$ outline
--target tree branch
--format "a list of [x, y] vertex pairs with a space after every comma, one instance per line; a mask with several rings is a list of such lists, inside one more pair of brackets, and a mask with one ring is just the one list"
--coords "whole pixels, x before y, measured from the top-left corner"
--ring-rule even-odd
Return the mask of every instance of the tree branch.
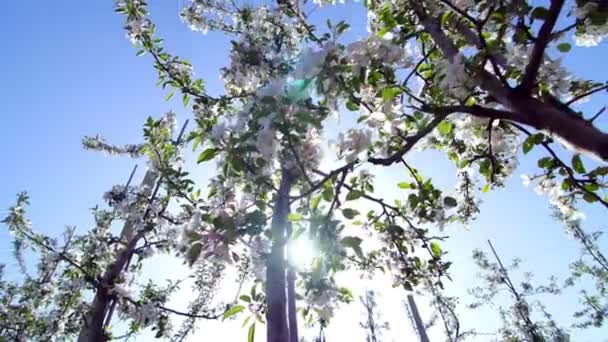
[[534, 46], [530, 59], [530, 61], [526, 67], [522, 82], [519, 87], [524, 93], [529, 93], [533, 86], [544, 56], [546, 47], [550, 42], [552, 36], [551, 33], [563, 6], [565, 0], [552, 0], [551, 3], [548, 14], [543, 24], [540, 29], [537, 40]]

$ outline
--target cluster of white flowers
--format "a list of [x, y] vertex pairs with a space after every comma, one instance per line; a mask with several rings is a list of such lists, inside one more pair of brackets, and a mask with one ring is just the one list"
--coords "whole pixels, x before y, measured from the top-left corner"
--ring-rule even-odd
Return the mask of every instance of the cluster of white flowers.
[[466, 10], [475, 4], [475, 2], [471, 0], [455, 0], [451, 2], [453, 5], [462, 10]]
[[213, 231], [206, 231], [202, 234], [200, 239], [196, 241], [192, 242], [192, 246], [197, 245], [202, 246], [201, 257], [207, 260], [211, 260], [216, 261], [223, 264], [226, 263], [232, 263], [232, 259], [231, 252], [229, 246], [225, 240], [225, 238], [222, 234], [212, 230]]
[[457, 204], [456, 211], [463, 222], [467, 223], [474, 219], [479, 211], [479, 206], [481, 201], [474, 191], [476, 191], [475, 186], [478, 182], [475, 171], [471, 167], [458, 170], [457, 177], [457, 181], [455, 186], [455, 190], [457, 194]]
[[[301, 144], [293, 146], [298, 158], [297, 160], [291, 152], [287, 155], [287, 159], [283, 163], [286, 168], [295, 172], [301, 172], [302, 167], [307, 172], [312, 168], [317, 167], [322, 157], [322, 151], [321, 146], [322, 140], [317, 128], [309, 128]], [[301, 163], [301, 165], [297, 163]]]
[[276, 131], [273, 129], [272, 116], [270, 115], [259, 120], [259, 124], [261, 125], [261, 129], [258, 133], [256, 143], [256, 147], [258, 151], [264, 159], [268, 161], [272, 161], [277, 152], [278, 145], [277, 142]]
[[[568, 95], [569, 91], [570, 83], [572, 79], [572, 75], [562, 66], [562, 57], [553, 60], [546, 55], [539, 69], [537, 78], [541, 81], [547, 84], [555, 95], [562, 97]], [[533, 49], [533, 45], [523, 46], [525, 45], [514, 45], [508, 49], [508, 61], [511, 66], [523, 74], [529, 62], [529, 59]]]
[[412, 60], [411, 51], [403, 47], [392, 43], [390, 34], [386, 34], [382, 39], [375, 35], [371, 35], [367, 38], [349, 44], [346, 49], [346, 54], [348, 61], [352, 64], [353, 72], [359, 75], [361, 68], [369, 66], [373, 60], [378, 60], [385, 64], [390, 64], [405, 68], [412, 66]]
[[261, 236], [256, 236], [249, 244], [249, 252], [251, 259], [251, 269], [254, 276], [256, 280], [262, 280], [266, 279], [266, 258], [270, 251], [271, 244], [269, 240]]
[[448, 93], [458, 99], [464, 99], [470, 94], [471, 82], [466, 70], [466, 59], [463, 55], [459, 53], [450, 60], [445, 59], [438, 62], [437, 65], [438, 69], [435, 75], [438, 86]]
[[[546, 195], [549, 199], [550, 204], [559, 210], [563, 217], [567, 221], [577, 221], [585, 218], [585, 215], [574, 207], [573, 199], [562, 189], [560, 184], [555, 179], [544, 177], [542, 177], [534, 189], [538, 195]], [[532, 177], [525, 175], [521, 175], [524, 186], [529, 186], [532, 182], [540, 177]]]
[[[302, 33], [298, 32], [296, 25], [288, 25], [284, 22], [279, 23], [278, 18], [282, 15], [265, 7], [259, 7], [247, 12], [245, 17], [238, 20], [236, 28], [242, 32], [239, 36], [238, 40], [234, 43], [230, 53], [230, 65], [222, 70], [222, 79], [224, 80], [226, 89], [229, 93], [238, 94], [242, 92], [253, 93], [272, 78], [276, 78], [285, 75], [277, 75], [279, 66], [286, 63], [294, 57], [290, 54], [297, 53]], [[277, 35], [283, 37], [282, 44], [283, 49], [277, 49], [275, 44]]]
[[130, 301], [125, 301], [121, 306], [121, 311], [136, 323], [144, 327], [150, 326], [156, 322], [160, 317], [161, 312], [156, 303], [150, 302], [138, 305], [134, 304]]
[[153, 28], [152, 22], [148, 18], [140, 16], [142, 13], [147, 15], [146, 5], [145, 1], [139, 0], [116, 0], [115, 5], [116, 9], [125, 13], [129, 13], [132, 10], [139, 15], [127, 15], [128, 19], [125, 26], [127, 37], [133, 44], [140, 44], [144, 38], [150, 34]]
[[538, 75], [539, 80], [547, 84], [553, 92], [553, 94], [562, 97], [569, 95], [569, 90], [572, 78], [571, 74], [562, 66], [562, 59], [561, 57], [550, 62], [546, 57], [539, 70]]
[[583, 21], [583, 28], [580, 30], [574, 35], [574, 39], [577, 46], [590, 47], [599, 45], [608, 34], [608, 21], [607, 21], [601, 25], [594, 25], [589, 17], [590, 14], [597, 10], [600, 2], [588, 1], [581, 7], [575, 6], [575, 14], [578, 20]]
[[189, 25], [190, 29], [194, 31], [199, 31], [206, 35], [209, 29], [209, 25], [204, 15], [210, 12], [210, 8], [205, 6], [201, 1], [191, 1], [188, 5], [184, 7], [180, 13], [181, 20]]
[[367, 151], [372, 142], [372, 132], [367, 129], [362, 129], [352, 128], [345, 133], [339, 133], [337, 145], [338, 157], [343, 157], [347, 163], [354, 162], [357, 158], [362, 159], [367, 159], [367, 156], [362, 154]]
[[129, 144], [121, 146], [112, 145], [106, 142], [104, 138], [98, 135], [94, 137], [83, 137], [82, 143], [85, 149], [106, 153], [110, 155], [117, 155], [126, 154], [133, 158], [141, 157], [141, 151], [142, 145], [134, 144]]
[[326, 58], [329, 54], [333, 52], [334, 48], [333, 44], [327, 44], [321, 49], [310, 48], [305, 48], [301, 53], [297, 62], [295, 68], [293, 72], [293, 77], [298, 78], [306, 78], [313, 77], [319, 74], [322, 68]]
[[501, 184], [515, 169], [518, 165], [518, 160], [516, 157], [520, 144], [520, 139], [517, 134], [502, 127], [499, 120], [493, 120], [492, 125], [491, 140], [488, 127], [489, 119], [477, 117], [465, 114], [458, 114], [448, 119], [454, 124], [454, 138], [461, 141], [466, 148], [460, 155], [461, 160], [470, 160], [481, 154], [488, 152], [491, 143], [493, 156], [500, 162], [501, 172], [495, 174], [495, 182]]
[[314, 308], [317, 313], [321, 319], [325, 321], [329, 321], [333, 317], [339, 292], [335, 284], [327, 284], [324, 282], [321, 289], [313, 289], [308, 292], [305, 297], [305, 301], [308, 306]]
[[343, 0], [313, 0], [313, 4], [317, 5], [317, 6], [321, 7], [325, 5], [334, 5], [337, 3], [343, 4], [346, 2]]
[[119, 285], [112, 286], [111, 293], [117, 295], [118, 297], [125, 298], [131, 298], [133, 294], [131, 289], [124, 287], [123, 287]]
[[194, 72], [192, 66], [188, 62], [176, 59], [171, 61], [164, 64], [165, 68], [161, 68], [159, 71], [161, 78], [168, 79], [192, 79], [194, 76]]
[[150, 34], [152, 26], [152, 24], [150, 20], [146, 18], [141, 18], [139, 19], [135, 19], [128, 22], [125, 27], [127, 31], [127, 37], [133, 44], [137, 44], [141, 42], [144, 38]]

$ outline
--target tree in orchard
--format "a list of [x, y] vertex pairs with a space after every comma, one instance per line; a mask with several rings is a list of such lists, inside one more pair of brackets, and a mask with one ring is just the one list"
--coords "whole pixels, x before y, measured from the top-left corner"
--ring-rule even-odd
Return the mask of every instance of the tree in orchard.
[[[121, 147], [110, 145], [97, 138], [85, 139], [86, 146], [111, 152], [146, 156], [151, 164], [142, 187], [121, 186], [106, 195], [111, 210], [96, 212], [98, 226], [89, 233], [66, 242], [65, 252], [53, 242], [32, 232], [23, 216], [24, 195], [5, 221], [22, 243], [37, 244], [53, 262], [63, 264], [60, 288], [90, 289], [94, 298], [85, 305], [81, 296], [73, 299], [57, 321], [70, 323], [64, 334], [78, 334], [81, 341], [106, 340], [114, 309], [130, 320], [129, 335], [153, 324], [161, 337], [170, 334], [169, 314], [185, 315], [189, 318], [173, 338], [183, 340], [198, 318], [228, 318], [246, 311], [249, 340], [263, 321], [268, 342], [299, 341], [298, 306], [305, 323], [327, 326], [340, 302], [352, 301], [352, 291], [335, 280], [339, 273], [391, 274], [393, 285], [409, 290], [419, 286], [441, 291], [450, 270], [435, 232], [452, 223], [468, 224], [478, 213], [479, 196], [503, 185], [518, 164], [519, 151], [543, 150], [547, 155], [538, 160], [539, 172], [524, 179], [546, 195], [559, 217], [587, 251], [593, 250], [592, 267], [579, 267], [579, 273], [606, 280], [602, 255], [591, 237], [580, 228], [579, 200], [606, 207], [608, 136], [595, 125], [601, 113], [580, 113], [576, 102], [607, 90], [607, 83], [580, 79], [562, 67], [562, 59], [575, 52], [568, 40], [582, 46], [598, 45], [608, 31], [608, 7], [601, 1], [552, 2], [536, 7], [525, 1], [406, 1], [366, 1], [369, 36], [350, 42], [342, 38], [352, 23], [327, 21], [326, 27], [316, 27], [309, 23], [309, 13], [335, 1], [280, 1], [259, 5], [235, 1], [193, 0], [181, 11], [181, 17], [194, 31], [219, 31], [232, 38], [228, 65], [220, 70], [226, 93], [215, 97], [206, 92], [203, 80], [195, 78], [191, 64], [165, 50], [143, 0], [118, 0], [115, 9], [125, 16], [127, 35], [140, 54], [151, 56], [162, 87], [169, 88], [168, 99], [180, 92], [184, 105], [193, 112], [195, 127], [181, 139], [172, 140], [172, 116], [145, 124], [146, 144]], [[152, 251], [171, 252], [194, 267], [201, 292], [185, 313], [165, 306], [176, 284], [146, 286], [136, 295], [125, 290]], [[443, 152], [457, 169], [455, 189], [440, 189], [405, 159], [411, 153], [431, 149]], [[238, 268], [240, 283], [254, 284], [248, 294], [240, 293], [226, 308], [209, 306], [219, 275], [227, 268]], [[216, 172], [207, 186], [195, 185], [181, 163], [179, 150], [189, 142], [199, 152], [198, 163], [217, 162]], [[399, 169], [410, 176], [394, 189], [405, 195], [406, 201], [388, 201], [378, 194], [372, 168]], [[301, 269], [287, 258], [291, 242], [305, 236], [316, 244], [318, 254], [310, 267]], [[325, 147], [326, 125], [333, 115], [355, 116], [355, 122], [339, 134], [334, 145]], [[590, 297], [580, 316], [608, 311], [605, 290]], [[62, 307], [62, 302], [40, 303], [39, 297], [48, 300], [49, 295], [36, 289], [28, 299], [40, 318], [46, 307]], [[49, 330], [34, 322], [20, 333], [41, 336]], [[114, 237], [108, 229], [112, 220], [126, 221], [122, 235]], [[539, 331], [523, 329], [522, 336], [536, 342]], [[491, 272], [507, 272], [481, 261]], [[525, 320], [525, 315], [513, 315], [515, 321]]]

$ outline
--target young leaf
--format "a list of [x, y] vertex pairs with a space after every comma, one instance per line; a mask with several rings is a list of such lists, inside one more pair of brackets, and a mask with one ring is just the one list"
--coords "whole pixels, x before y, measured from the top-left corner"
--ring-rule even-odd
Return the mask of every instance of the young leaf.
[[289, 213], [288, 216], [288, 221], [292, 222], [301, 221], [303, 219], [303, 215], [302, 215], [298, 213]]
[[438, 258], [441, 256], [442, 252], [441, 248], [440, 247], [436, 242], [432, 242], [430, 245], [431, 251], [436, 258]]
[[361, 191], [357, 190], [352, 190], [352, 191], [348, 193], [346, 197], [346, 201], [356, 200], [356, 199], [360, 198], [363, 194]]
[[350, 208], [346, 208], [342, 210], [342, 214], [343, 214], [345, 218], [350, 219], [352, 219], [360, 213], [356, 210]]
[[571, 49], [571, 44], [567, 43], [562, 43], [557, 45], [557, 49], [561, 52], [565, 53], [570, 51]]
[[445, 206], [450, 207], [456, 207], [457, 205], [457, 200], [452, 197], [446, 196], [443, 201]]
[[586, 171], [584, 167], [583, 163], [580, 157], [581, 156], [577, 154], [572, 157], [572, 164], [573, 168], [577, 173], [584, 174]]
[[223, 314], [222, 320], [225, 320], [243, 311], [246, 308], [242, 305], [236, 305], [231, 308]]
[[445, 135], [449, 134], [452, 130], [453, 129], [453, 125], [449, 122], [445, 121], [442, 121], [438, 126], [438, 128], [439, 132], [443, 135]]
[[349, 109], [351, 111], [357, 111], [359, 108], [359, 106], [355, 103], [351, 101], [348, 101], [346, 104], [347, 109]]
[[344, 247], [352, 248], [359, 257], [363, 257], [363, 255], [361, 247], [362, 239], [358, 237], [351, 236], [347, 236], [341, 240], [342, 245], [346, 246]]
[[401, 93], [401, 89], [400, 89], [396, 87], [391, 87], [389, 88], [385, 88], [382, 92], [382, 97], [384, 100], [384, 101], [388, 102], [392, 101], [395, 97]]
[[220, 151], [220, 150], [216, 148], [209, 148], [205, 150], [199, 155], [199, 157], [196, 163], [200, 163], [213, 159]]
[[400, 189], [408, 189], [412, 188], [412, 186], [410, 182], [400, 182], [397, 184]]
[[248, 331], [248, 342], [254, 342], [255, 334], [255, 323], [253, 323], [250, 327]]

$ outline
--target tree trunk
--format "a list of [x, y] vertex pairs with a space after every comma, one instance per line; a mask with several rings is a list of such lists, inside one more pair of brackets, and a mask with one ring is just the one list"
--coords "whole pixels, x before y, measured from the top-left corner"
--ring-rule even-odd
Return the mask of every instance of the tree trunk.
[[[288, 261], [287, 278], [287, 311], [289, 335], [289, 342], [298, 342], [298, 329], [296, 307], [296, 301], [295, 282], [296, 276], [295, 271], [293, 266]], [[288, 222], [286, 235], [288, 240], [291, 238], [293, 230], [292, 229], [292, 224]], [[289, 245], [287, 245], [286, 251], [289, 256]]]
[[287, 316], [286, 277], [285, 243], [286, 243], [287, 217], [289, 213], [289, 195], [293, 180], [287, 171], [283, 170], [280, 186], [275, 200], [271, 226], [272, 238], [273, 242], [270, 255], [267, 262], [266, 283], [266, 292], [267, 310], [266, 314], [267, 324], [267, 342], [285, 342], [289, 341], [289, 333]]
[[420, 337], [420, 342], [430, 342], [424, 324], [417, 308], [417, 306], [412, 295], [408, 295], [407, 298], [409, 307], [414, 321], [415, 327]]
[[289, 333], [290, 335], [289, 342], [298, 342], [298, 329], [296, 307], [295, 278], [295, 274], [294, 269], [290, 268], [287, 274], [287, 281], [288, 303], [288, 311]]
[[[95, 296], [85, 317], [77, 342], [106, 341], [104, 325], [110, 304], [111, 298], [109, 291], [111, 289], [102, 286], [111, 285], [116, 278], [122, 271], [132, 251], [137, 246], [137, 241], [141, 238], [140, 234], [134, 236], [134, 222], [131, 220], [126, 220], [120, 236], [122, 241], [127, 241], [130, 243], [125, 248], [118, 253], [115, 261], [101, 277], [101, 287], [97, 289]], [[141, 184], [142, 188], [152, 189], [158, 174], [148, 169]]]

